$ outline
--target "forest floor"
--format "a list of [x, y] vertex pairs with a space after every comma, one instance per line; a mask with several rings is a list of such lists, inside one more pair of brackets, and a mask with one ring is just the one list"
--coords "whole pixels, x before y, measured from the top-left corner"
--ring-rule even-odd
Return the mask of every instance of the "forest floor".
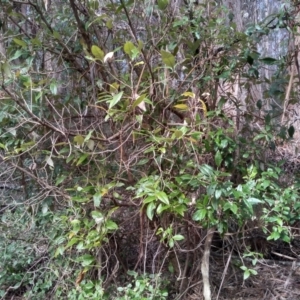
[[[212, 299], [217, 300], [300, 300], [300, 260], [295, 258], [295, 249], [290, 248], [291, 256], [285, 253], [288, 251], [283, 251], [285, 254], [275, 251], [271, 252], [272, 259], [258, 259], [254, 267], [250, 260], [244, 258], [244, 264], [250, 269], [257, 271], [257, 275], [252, 275], [247, 279], [243, 281], [243, 274], [238, 265], [241, 261], [241, 257], [232, 255], [220, 255], [216, 253], [211, 253], [210, 276], [212, 295]], [[194, 290], [180, 299], [189, 300], [202, 300], [202, 282]]]

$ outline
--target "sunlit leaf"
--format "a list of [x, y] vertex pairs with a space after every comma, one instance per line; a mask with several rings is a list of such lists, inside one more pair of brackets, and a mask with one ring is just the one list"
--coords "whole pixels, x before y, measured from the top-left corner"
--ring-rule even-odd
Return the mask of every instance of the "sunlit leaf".
[[49, 156], [46, 157], [46, 162], [49, 166], [53, 168], [54, 166], [54, 164], [52, 158]]
[[192, 92], [185, 92], [181, 95], [183, 96], [193, 98], [195, 98], [195, 94]]
[[94, 194], [93, 197], [94, 206], [97, 207], [99, 207], [101, 202], [102, 197], [101, 193], [97, 192], [99, 193]]
[[184, 236], [177, 234], [179, 235], [175, 235], [171, 238], [174, 240], [179, 241], [184, 239]]
[[102, 49], [95, 45], [94, 44], [91, 48], [91, 51], [93, 55], [95, 58], [100, 60], [103, 61], [104, 59], [105, 54], [104, 53], [102, 50]]
[[75, 136], [73, 140], [75, 140], [73, 141], [79, 145], [79, 146], [83, 145], [84, 141], [84, 137], [80, 135], [76, 135], [78, 136]]
[[154, 202], [150, 202], [147, 206], [146, 213], [147, 217], [151, 220], [152, 220], [154, 215], [154, 211], [156, 207], [156, 204]]
[[173, 108], [176, 108], [182, 110], [188, 110], [188, 106], [185, 104], [178, 104], [173, 106], [175, 107]]
[[193, 220], [196, 221], [200, 221], [204, 219], [207, 213], [207, 210], [203, 208], [204, 209], [200, 209], [195, 212], [192, 217]]
[[159, 192], [155, 192], [155, 196], [162, 202], [168, 205], [169, 204], [169, 200], [168, 197], [165, 192], [161, 191], [157, 191]]
[[116, 105], [121, 99], [123, 94], [123, 91], [113, 96], [112, 100], [109, 101], [109, 109], [110, 109]]
[[50, 85], [50, 90], [53, 95], [56, 95], [57, 93], [57, 83], [56, 82], [52, 82]]

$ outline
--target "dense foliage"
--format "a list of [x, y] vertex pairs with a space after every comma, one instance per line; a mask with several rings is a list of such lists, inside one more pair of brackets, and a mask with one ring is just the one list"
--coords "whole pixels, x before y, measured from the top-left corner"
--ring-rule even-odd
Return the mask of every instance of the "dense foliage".
[[[1, 0], [0, 41], [1, 69], [0, 136], [2, 181], [0, 243], [2, 258], [0, 265], [0, 296], [8, 297], [19, 294], [30, 299], [147, 299], [180, 299], [194, 287], [203, 285], [205, 299], [210, 299], [208, 264], [212, 246], [250, 257], [254, 264], [262, 251], [246, 241], [254, 230], [262, 233], [265, 239], [291, 243], [293, 236], [291, 226], [299, 220], [299, 211], [297, 181], [281, 181], [281, 168], [268, 159], [273, 149], [293, 138], [295, 129], [283, 117], [286, 109], [297, 97], [290, 89], [287, 101], [286, 87], [292, 75], [288, 73], [294, 53], [288, 53], [280, 58], [263, 57], [255, 47], [261, 38], [280, 28], [286, 29], [292, 41], [295, 33], [294, 6], [289, 7], [258, 24], [249, 26], [243, 31], [238, 30], [231, 11], [218, 1], [170, 1], [166, 0], [122, 1], [9, 1]], [[245, 279], [256, 272], [241, 260], [238, 266]], [[258, 98], [250, 91], [257, 86], [264, 88], [263, 98]], [[267, 79], [262, 75], [265, 68], [272, 68], [273, 76]], [[243, 95], [235, 91], [244, 90]]]

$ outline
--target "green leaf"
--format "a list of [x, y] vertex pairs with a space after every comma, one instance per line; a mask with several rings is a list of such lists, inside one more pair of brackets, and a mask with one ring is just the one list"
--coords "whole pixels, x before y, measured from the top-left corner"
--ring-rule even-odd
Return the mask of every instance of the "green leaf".
[[175, 57], [169, 52], [162, 50], [161, 51], [162, 60], [168, 67], [173, 68], [175, 65]]
[[134, 108], [138, 106], [138, 105], [142, 103], [142, 102], [146, 96], [146, 94], [143, 94], [140, 96], [133, 102], [132, 107]]
[[79, 241], [79, 239], [75, 237], [73, 237], [68, 243], [66, 246], [66, 248], [67, 248], [71, 247]]
[[277, 64], [278, 61], [275, 59], [270, 57], [266, 57], [259, 60], [261, 61], [261, 62], [267, 65], [272, 65]]
[[146, 204], [154, 201], [158, 198], [154, 196], [148, 196], [148, 197], [144, 199], [143, 203]]
[[215, 155], [215, 162], [218, 168], [219, 167], [220, 167], [222, 160], [222, 155], [220, 151], [218, 150], [216, 154]]
[[13, 40], [17, 45], [21, 45], [19, 46], [26, 48], [24, 47], [28, 47], [27, 46], [26, 42], [23, 41], [19, 39], [15, 38], [13, 38]]
[[91, 214], [92, 218], [95, 220], [96, 224], [101, 224], [103, 222], [104, 218], [103, 214], [101, 212], [97, 211], [92, 211]]
[[196, 211], [193, 215], [192, 219], [195, 221], [200, 221], [204, 219], [207, 213], [207, 211], [204, 207], [203, 209], [200, 209]]
[[169, 1], [167, 0], [158, 0], [157, 3], [159, 9], [161, 10], [165, 10], [167, 7], [169, 3]]
[[134, 51], [138, 50], [132, 42], [128, 41], [124, 44], [124, 52], [130, 56], [130, 58], [132, 58]]
[[53, 33], [53, 37], [57, 39], [60, 39], [61, 37], [59, 33], [60, 32], [54, 31]]
[[11, 70], [10, 65], [6, 62], [2, 63], [1, 64], [1, 72], [2, 70], [4, 74], [9, 77], [11, 74]]
[[169, 200], [165, 192], [161, 191], [159, 191], [155, 193], [155, 196], [162, 202], [168, 205], [169, 205]]
[[250, 273], [250, 272], [247, 268], [244, 272], [243, 278], [245, 281], [248, 277], [249, 279]]
[[105, 225], [105, 227], [109, 230], [116, 230], [118, 229], [118, 225], [113, 221], [112, 220], [108, 220]]
[[86, 159], [86, 158], [90, 155], [86, 153], [82, 155], [81, 155], [76, 164], [76, 166], [78, 166], [82, 164]]
[[172, 248], [174, 247], [174, 240], [172, 239], [170, 239], [168, 243], [169, 247]]
[[255, 204], [263, 203], [263, 201], [253, 197], [251, 197], [247, 199], [248, 203], [252, 205]]
[[84, 142], [89, 141], [94, 130], [90, 130], [88, 134], [86, 136], [84, 140]]
[[116, 105], [121, 99], [123, 94], [123, 91], [113, 96], [112, 100], [109, 101], [109, 109], [110, 109]]
[[54, 164], [52, 158], [49, 156], [46, 157], [46, 162], [49, 166], [53, 168], [54, 166]]
[[86, 254], [80, 257], [79, 258], [80, 261], [82, 261], [82, 266], [88, 266], [94, 263], [95, 260], [93, 256], [89, 254]]
[[53, 95], [57, 95], [57, 83], [56, 82], [52, 82], [50, 85], [50, 90]]
[[25, 53], [24, 52], [24, 51], [21, 50], [17, 50], [11, 58], [9, 58], [9, 62], [18, 58]]
[[79, 146], [83, 145], [84, 141], [84, 137], [80, 135], [78, 135], [73, 138], [74, 142], [78, 144]]
[[56, 180], [55, 184], [56, 186], [63, 182], [67, 177], [68, 176], [63, 175], [61, 176], [59, 176]]
[[146, 213], [148, 218], [152, 221], [154, 215], [154, 211], [156, 206], [154, 202], [152, 202], [147, 206]]
[[206, 164], [202, 165], [199, 168], [202, 174], [210, 177], [214, 175], [214, 171], [212, 167]]
[[94, 205], [95, 207], [99, 207], [101, 202], [102, 196], [100, 192], [97, 192], [97, 193], [93, 195], [93, 199]]
[[175, 235], [171, 238], [174, 240], [179, 241], [184, 239], [184, 236], [180, 235]]
[[100, 60], [103, 61], [105, 55], [101, 48], [97, 47], [99, 46], [94, 45], [91, 47], [91, 51], [93, 55], [95, 58]]
[[183, 132], [180, 130], [175, 130], [174, 135], [177, 139], [179, 139], [183, 136]]
[[237, 214], [238, 208], [236, 204], [234, 203], [228, 202], [224, 205], [224, 209], [223, 207], [224, 211], [225, 211], [229, 209], [230, 210], [235, 214]]
[[215, 191], [215, 198], [218, 199], [220, 198], [222, 194], [222, 190], [220, 189], [216, 190]]

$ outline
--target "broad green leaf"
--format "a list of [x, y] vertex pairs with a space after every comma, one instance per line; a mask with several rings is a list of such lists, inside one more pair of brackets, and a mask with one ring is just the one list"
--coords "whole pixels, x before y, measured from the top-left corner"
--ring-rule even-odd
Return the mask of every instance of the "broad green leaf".
[[146, 94], [143, 94], [140, 96], [133, 102], [132, 107], [134, 108], [138, 106], [139, 104], [143, 102], [146, 96]]
[[66, 248], [67, 248], [71, 247], [79, 241], [79, 239], [75, 237], [74, 237], [67, 243]]
[[172, 239], [170, 239], [168, 243], [169, 247], [172, 248], [174, 247], [174, 240]]
[[245, 281], [248, 277], [249, 279], [250, 273], [250, 272], [247, 268], [244, 272], [243, 278]]
[[94, 150], [95, 146], [95, 142], [93, 140], [89, 140], [87, 143], [87, 148], [88, 146], [89, 150], [92, 150], [90, 151]]
[[68, 176], [63, 175], [61, 176], [59, 176], [56, 180], [55, 186], [56, 184], [56, 186], [63, 182], [67, 177]]
[[124, 52], [130, 56], [131, 58], [132, 56], [133, 52], [136, 48], [134, 44], [132, 42], [128, 41], [124, 44]]
[[184, 239], [184, 236], [180, 235], [175, 235], [171, 238], [174, 240], [179, 241]]
[[105, 227], [109, 230], [116, 230], [118, 229], [118, 225], [113, 221], [112, 220], [108, 220], [105, 224]]
[[94, 219], [97, 224], [101, 224], [103, 222], [104, 218], [103, 214], [99, 211], [92, 211], [91, 214], [92, 218]]
[[161, 191], [157, 191], [159, 192], [155, 192], [155, 196], [162, 202], [168, 205], [169, 205], [169, 200], [165, 192]]
[[160, 215], [163, 211], [171, 207], [168, 205], [163, 205], [161, 202], [158, 206], [156, 211], [158, 215], [159, 214]]
[[9, 62], [18, 58], [22, 55], [24, 54], [24, 49], [23, 51], [21, 50], [17, 50], [12, 57], [9, 58]]
[[163, 62], [169, 67], [172, 68], [175, 66], [175, 57], [169, 52], [162, 50], [161, 49], [161, 54]]
[[222, 190], [220, 189], [216, 189], [215, 192], [215, 198], [218, 199], [220, 198], [222, 194]]
[[209, 176], [209, 177], [214, 175], [214, 169], [210, 166], [206, 164], [204, 164], [199, 167], [199, 168], [202, 174], [205, 174], [203, 175]]
[[65, 247], [63, 246], [59, 246], [56, 250], [54, 256], [55, 257], [57, 257], [59, 255], [63, 255], [64, 251], [65, 251]]
[[93, 55], [95, 58], [100, 60], [103, 61], [105, 55], [101, 48], [97, 47], [99, 46], [94, 45], [91, 47], [91, 51]]
[[23, 41], [19, 39], [15, 38], [13, 38], [13, 40], [16, 44], [21, 46], [25, 48], [26, 46], [27, 48], [27, 46], [26, 42]]
[[148, 197], [144, 199], [143, 203], [145, 204], [155, 201], [157, 198], [154, 196], [148, 196]]
[[263, 201], [259, 199], [252, 197], [251, 197], [247, 199], [248, 203], [252, 205], [255, 204], [263, 203]]
[[95, 194], [94, 193], [93, 198], [94, 206], [97, 207], [99, 207], [101, 202], [102, 196], [100, 192], [99, 192]]
[[79, 146], [83, 145], [84, 141], [84, 137], [80, 135], [76, 135], [78, 136], [75, 136], [73, 140], [75, 140], [73, 141], [79, 145]]
[[156, 206], [157, 205], [153, 202], [149, 203], [147, 206], [146, 213], [148, 218], [152, 221], [154, 215], [154, 211]]
[[50, 90], [53, 95], [56, 95], [57, 93], [57, 83], [56, 82], [52, 82], [50, 85]]
[[178, 139], [179, 139], [183, 136], [183, 132], [181, 130], [177, 130], [174, 132], [174, 136]]
[[82, 266], [88, 266], [94, 263], [95, 260], [93, 256], [89, 254], [86, 254], [80, 257], [79, 256], [79, 260], [82, 262]]
[[204, 219], [207, 213], [207, 211], [204, 207], [203, 209], [200, 209], [196, 211], [193, 215], [192, 219], [195, 221], [200, 221]]

